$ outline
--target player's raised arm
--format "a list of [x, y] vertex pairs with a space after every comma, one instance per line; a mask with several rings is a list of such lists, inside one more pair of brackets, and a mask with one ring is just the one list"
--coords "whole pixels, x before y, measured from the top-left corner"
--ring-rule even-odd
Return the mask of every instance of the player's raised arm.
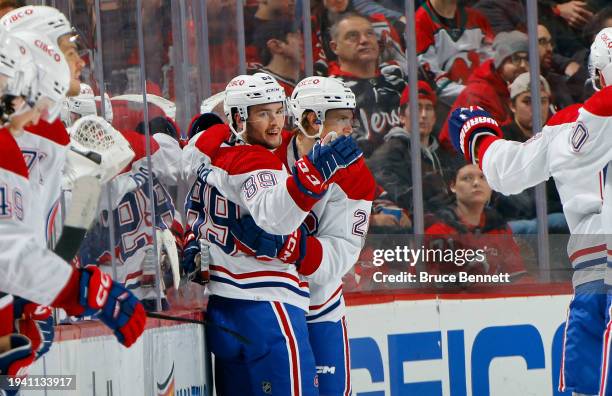
[[481, 108], [475, 106], [467, 108], [458, 108], [454, 110], [449, 120], [449, 131], [453, 145], [459, 152], [463, 153], [467, 161], [478, 165], [483, 171], [492, 189], [505, 194], [515, 194], [546, 180], [550, 177], [548, 151], [550, 140], [555, 137], [545, 131], [541, 132], [526, 142], [522, 143], [504, 140], [502, 132], [498, 124], [489, 113]]

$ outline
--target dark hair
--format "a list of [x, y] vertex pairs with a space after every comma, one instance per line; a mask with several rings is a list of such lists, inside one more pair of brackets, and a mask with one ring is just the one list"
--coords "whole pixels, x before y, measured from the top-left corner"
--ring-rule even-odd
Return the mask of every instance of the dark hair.
[[[159, 116], [154, 118], [149, 121], [149, 132], [151, 136], [157, 133], [162, 133], [172, 137], [178, 141], [179, 134], [175, 125], [171, 120], [164, 116]], [[145, 135], [144, 125], [144, 121], [141, 121], [136, 127], [135, 131]]]
[[300, 31], [298, 26], [295, 22], [282, 20], [271, 20], [273, 21], [262, 22], [257, 28], [254, 35], [254, 42], [260, 56], [261, 62], [264, 66], [270, 63], [272, 59], [272, 55], [268, 47], [268, 40], [275, 39], [287, 42], [287, 35], [291, 33], [296, 33]]
[[455, 183], [457, 175], [460, 169], [469, 164], [468, 163], [462, 154], [459, 154], [449, 160], [446, 167], [445, 172], [445, 176], [448, 181], [450, 188], [450, 185]]
[[597, 34], [604, 28], [604, 24], [607, 19], [612, 19], [612, 6], [605, 6], [598, 11], [585, 26], [583, 30], [583, 36], [588, 43], [591, 43]]
[[349, 12], [342, 13], [331, 27], [330, 27], [329, 31], [331, 39], [332, 40], [336, 40], [338, 32], [338, 27], [340, 23], [347, 19], [352, 18], [358, 18], [363, 19], [371, 23], [369, 19], [366, 17], [360, 14], [353, 12], [349, 11]]

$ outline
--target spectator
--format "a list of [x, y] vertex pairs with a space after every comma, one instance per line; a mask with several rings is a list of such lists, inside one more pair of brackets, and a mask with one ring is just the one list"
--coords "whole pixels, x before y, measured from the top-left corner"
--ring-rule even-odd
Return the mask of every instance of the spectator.
[[[523, 142], [532, 137], [534, 133], [534, 129], [532, 125], [532, 104], [530, 88], [530, 75], [528, 71], [518, 76], [509, 87], [510, 95], [510, 108], [513, 114], [513, 121], [502, 128], [506, 139]], [[540, 90], [541, 99], [540, 108], [542, 120], [542, 125], [535, 128], [535, 133], [539, 132], [548, 119], [550, 114], [551, 94], [550, 85], [544, 77], [540, 75], [541, 85], [541, 92]]]
[[[312, 23], [313, 29], [312, 40], [314, 68], [316, 74], [325, 76], [329, 75], [329, 63], [337, 61], [337, 57], [331, 47], [331, 27], [346, 15], [351, 14], [361, 15], [372, 23], [377, 39], [380, 43], [381, 50], [379, 62], [384, 63], [391, 63], [399, 65], [404, 70], [408, 70], [405, 55], [405, 44], [401, 35], [404, 30], [403, 22], [399, 19], [393, 24], [387, 17], [389, 10], [374, 2], [368, 1], [349, 2], [348, 0], [324, 0], [312, 11]], [[356, 7], [365, 12], [358, 13]]]
[[[599, 11], [592, 19], [590, 23], [585, 27], [583, 33], [584, 41], [588, 43], [592, 43], [597, 33], [607, 27], [612, 27], [612, 6], [606, 6]], [[582, 66], [583, 70], [588, 70], [588, 63], [590, 52], [590, 47], [586, 47], [578, 52], [572, 57]], [[584, 102], [595, 92], [593, 87], [588, 78], [586, 84], [582, 87], [583, 89], [582, 97], [577, 100], [580, 102]], [[581, 87], [577, 87], [577, 89], [572, 89], [572, 91], [578, 90]]]
[[257, 29], [256, 36], [254, 41], [263, 66], [256, 67], [249, 70], [249, 74], [253, 74], [257, 72], [263, 72], [274, 76], [284, 89], [287, 96], [290, 97], [295, 86], [300, 79], [302, 71], [303, 59], [303, 41], [302, 34], [294, 23], [290, 21], [272, 21], [265, 22]]
[[415, 17], [416, 23], [417, 54], [419, 63], [434, 75], [440, 100], [446, 104], [451, 105], [464, 88], [465, 84], [472, 73], [482, 62], [492, 57], [491, 44], [494, 35], [488, 21], [478, 11], [458, 4], [457, 0], [428, 0], [417, 11]]
[[510, 229], [501, 216], [493, 210], [487, 207], [492, 192], [482, 172], [475, 164], [464, 164], [451, 177], [450, 188], [455, 202], [447, 208], [440, 210], [433, 216], [428, 216], [426, 223], [427, 247], [431, 249], [452, 249], [456, 251], [460, 249], [484, 249], [485, 260], [473, 260], [462, 265], [458, 261], [452, 262], [433, 260], [427, 260], [430, 272], [450, 273], [464, 271], [474, 274], [491, 274], [508, 273], [513, 280], [526, 273], [524, 264], [518, 247], [512, 237]]
[[606, 0], [542, 0], [538, 2], [538, 8], [539, 22], [548, 27], [557, 44], [557, 52], [562, 55], [567, 57], [571, 57], [577, 52], [590, 47], [591, 42], [584, 41], [580, 33], [582, 28], [592, 19], [595, 12], [603, 8], [610, 1]]
[[247, 6], [244, 13], [245, 43], [247, 47], [253, 44], [259, 28], [263, 24], [270, 21], [293, 21], [295, 14], [295, 0], [258, 0], [256, 7]]
[[[532, 125], [532, 105], [530, 87], [530, 74], [526, 72], [517, 77], [510, 86], [511, 109], [514, 115], [514, 122], [502, 128], [505, 139], [524, 142], [541, 130], [541, 126], [534, 129]], [[507, 221], [514, 234], [537, 234], [537, 227], [535, 197], [535, 189], [531, 188], [518, 194], [510, 196], [498, 195], [494, 202], [495, 208]], [[548, 221], [548, 229], [551, 234], [563, 234], [568, 233], [568, 227], [563, 213], [559, 195], [552, 179], [546, 182]], [[541, 76], [541, 102], [540, 106], [543, 124], [548, 119], [551, 93], [549, 83]]]
[[[400, 103], [400, 118], [402, 127], [394, 127], [385, 137], [385, 141], [372, 155], [367, 162], [368, 166], [374, 175], [377, 182], [387, 193], [388, 199], [401, 208], [413, 213], [413, 190], [410, 124], [410, 114], [408, 88], [405, 88]], [[436, 96], [432, 88], [425, 81], [418, 81], [418, 92], [419, 131], [421, 147], [422, 179], [424, 208], [426, 212], [434, 212], [447, 202], [449, 197], [447, 187], [448, 182], [445, 178], [445, 169], [450, 161], [448, 154], [439, 148], [437, 140], [432, 134], [433, 127], [435, 123], [435, 114]]]
[[[518, 75], [528, 70], [528, 39], [526, 34], [518, 31], [500, 33], [495, 38], [493, 46], [495, 53], [494, 58], [483, 63], [470, 78], [466, 87], [459, 96], [451, 108], [475, 105], [481, 106], [486, 110], [503, 126], [512, 123], [512, 114], [509, 107], [510, 98], [508, 87]], [[439, 139], [444, 148], [450, 151], [454, 150], [450, 142], [448, 135], [447, 123], [444, 123]]]
[[547, 27], [541, 24], [538, 27], [538, 37], [541, 68], [541, 73], [551, 85], [552, 89], [553, 104], [558, 108], [562, 108], [581, 101], [584, 89], [585, 82], [589, 77], [587, 65], [583, 66], [578, 62], [572, 58], [568, 58], [553, 51], [555, 46], [553, 39]]
[[480, 11], [487, 19], [495, 34], [515, 30], [526, 31], [526, 11], [522, 0], [480, 0], [474, 5], [474, 9]]
[[356, 96], [358, 119], [361, 125], [354, 133], [366, 157], [370, 155], [374, 149], [382, 144], [384, 136], [390, 129], [400, 124], [398, 111], [401, 94], [405, 86], [402, 72], [398, 66], [390, 65], [384, 65], [379, 69], [378, 59], [380, 50], [373, 27], [369, 20], [356, 14], [344, 14], [332, 27], [331, 32], [332, 40], [330, 44], [332, 50], [338, 58], [338, 62], [331, 63], [329, 68], [330, 76], [344, 80]]

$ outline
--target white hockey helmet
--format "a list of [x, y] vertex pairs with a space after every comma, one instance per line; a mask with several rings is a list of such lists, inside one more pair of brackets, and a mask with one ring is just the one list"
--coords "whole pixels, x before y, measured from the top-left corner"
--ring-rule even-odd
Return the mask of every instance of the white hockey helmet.
[[[354, 93], [347, 87], [345, 83], [337, 79], [329, 77], [320, 77], [307, 77], [298, 83], [293, 92], [289, 101], [289, 107], [294, 119], [294, 123], [305, 136], [313, 138], [319, 138], [323, 130], [326, 112], [335, 109], [355, 109], [356, 105], [356, 101]], [[319, 127], [319, 132], [315, 135], [309, 135], [302, 126], [302, 117], [306, 111], [313, 111], [320, 122]]]
[[63, 102], [61, 117], [64, 124], [71, 125], [78, 118], [88, 115], [96, 115], [97, 113], [96, 104], [93, 90], [88, 84], [82, 83], [80, 85], [80, 91], [78, 95], [73, 97], [67, 97]]
[[225, 96], [223, 106], [225, 115], [229, 122], [230, 129], [239, 139], [244, 140], [242, 137], [246, 130], [246, 125], [244, 122], [241, 132], [235, 131], [232, 113], [234, 110], [240, 117], [242, 121], [246, 121], [248, 117], [248, 107], [256, 105], [280, 102], [284, 105], [286, 101], [285, 91], [273, 77], [265, 73], [256, 73], [252, 75], [240, 75], [232, 79], [228, 84], [225, 90]]
[[[591, 46], [589, 60], [589, 72], [594, 89], [598, 91], [605, 85], [612, 85], [612, 28], [603, 28], [596, 36]], [[604, 81], [601, 81], [598, 71], [601, 72]]]
[[20, 39], [6, 32], [1, 32], [0, 37], [0, 96], [8, 95], [17, 96], [29, 96], [31, 85], [36, 76], [36, 68], [30, 51], [25, 43]]
[[0, 20], [0, 24], [8, 31], [21, 31], [28, 30], [37, 32], [39, 34], [47, 36], [55, 46], [60, 37], [69, 34], [76, 36], [75, 31], [64, 14], [55, 8], [47, 6], [25, 6], [16, 9], [3, 16]]
[[25, 31], [20, 33], [19, 36], [24, 42], [31, 53], [36, 69], [36, 77], [33, 81], [30, 94], [27, 99], [31, 106], [34, 106], [45, 110], [40, 117], [50, 123], [60, 115], [62, 104], [69, 87], [70, 81], [70, 69], [61, 51], [44, 36], [34, 33]]

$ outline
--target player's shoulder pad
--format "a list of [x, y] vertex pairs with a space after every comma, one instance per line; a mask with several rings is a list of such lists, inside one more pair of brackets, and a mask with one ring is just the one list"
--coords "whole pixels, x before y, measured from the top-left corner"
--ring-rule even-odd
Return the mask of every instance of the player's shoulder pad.
[[31, 125], [23, 128], [28, 132], [46, 139], [63, 146], [67, 146], [70, 142], [70, 138], [68, 133], [64, 125], [58, 117], [53, 123], [49, 123], [41, 119], [36, 125]]
[[28, 169], [20, 149], [12, 135], [5, 127], [0, 130], [0, 168], [11, 172], [26, 178], [26, 180], [29, 176]]
[[283, 162], [271, 151], [259, 145], [237, 145], [235, 146], [221, 147], [212, 162], [213, 165], [224, 170], [230, 175], [235, 175], [253, 172], [260, 170], [283, 170]]
[[[146, 157], [146, 137], [143, 135], [135, 131], [126, 129], [123, 129], [119, 131], [126, 139], [135, 153], [134, 160], [133, 158], [132, 163], [142, 158]], [[154, 154], [159, 148], [159, 144], [156, 140], [151, 137], [150, 140], [150, 144], [151, 154]]]
[[195, 135], [192, 139], [196, 139], [195, 144], [196, 148], [211, 159], [217, 155], [218, 151], [222, 144], [230, 139], [231, 133], [229, 126], [225, 124], [216, 124], [201, 132]]
[[569, 106], [562, 109], [553, 115], [546, 123], [547, 126], [554, 126], [569, 123], [576, 121], [579, 115], [579, 110], [584, 105], [580, 104], [574, 104]]
[[340, 170], [339, 177], [334, 181], [347, 195], [348, 199], [373, 201], [377, 193], [377, 185], [373, 176], [366, 164], [365, 160], [362, 156], [355, 163], [348, 167]]
[[612, 106], [610, 106], [612, 99], [612, 86], [607, 86], [594, 94], [594, 95], [585, 102], [583, 108], [590, 113], [596, 116], [603, 117], [608, 117], [612, 116]]

